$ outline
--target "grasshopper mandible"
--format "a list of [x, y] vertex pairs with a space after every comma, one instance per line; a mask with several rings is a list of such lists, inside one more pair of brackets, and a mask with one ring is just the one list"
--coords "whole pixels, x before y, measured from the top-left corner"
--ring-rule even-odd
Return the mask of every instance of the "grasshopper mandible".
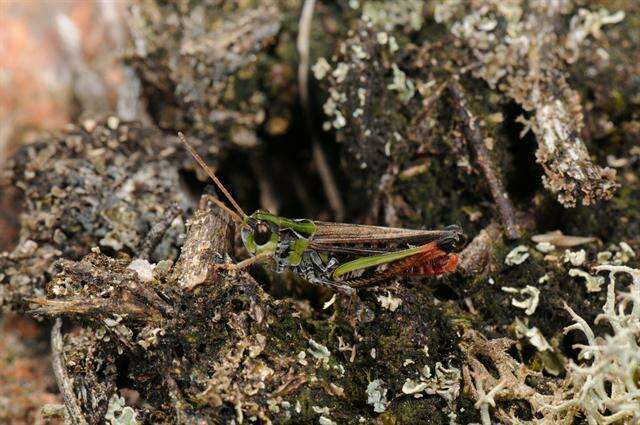
[[238, 263], [221, 266], [240, 270], [260, 259], [271, 257], [275, 262], [278, 273], [289, 267], [299, 276], [313, 284], [324, 286], [348, 295], [354, 295], [357, 288], [372, 286], [400, 275], [421, 276], [437, 276], [454, 270], [459, 260], [458, 253], [466, 241], [466, 236], [459, 225], [450, 225], [441, 230], [418, 230], [285, 218], [261, 210], [247, 215], [204, 161], [187, 141], [182, 133], [178, 133], [179, 139], [201, 167], [209, 176], [235, 209], [230, 209], [218, 198], [207, 194], [207, 198], [224, 210], [241, 228], [241, 239], [251, 257]]

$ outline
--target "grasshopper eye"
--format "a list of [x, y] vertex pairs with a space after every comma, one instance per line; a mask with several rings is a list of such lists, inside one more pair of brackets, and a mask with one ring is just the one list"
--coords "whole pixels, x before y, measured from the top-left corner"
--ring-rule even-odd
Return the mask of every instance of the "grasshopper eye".
[[254, 242], [258, 245], [264, 245], [270, 240], [272, 232], [268, 225], [262, 222], [256, 225], [254, 233]]

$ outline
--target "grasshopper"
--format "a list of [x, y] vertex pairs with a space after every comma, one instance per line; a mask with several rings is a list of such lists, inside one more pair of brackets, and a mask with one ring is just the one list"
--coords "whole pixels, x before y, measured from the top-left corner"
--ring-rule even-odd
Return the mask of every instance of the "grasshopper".
[[277, 273], [289, 268], [297, 275], [313, 284], [324, 286], [347, 295], [354, 295], [357, 288], [372, 286], [398, 276], [437, 276], [454, 270], [459, 260], [458, 253], [465, 243], [467, 238], [459, 225], [450, 225], [441, 230], [419, 230], [285, 218], [260, 210], [248, 216], [204, 161], [187, 141], [182, 133], [178, 133], [179, 139], [232, 205], [233, 211], [219, 199], [210, 195], [204, 195], [226, 212], [241, 228], [241, 239], [251, 257], [238, 263], [220, 266], [231, 269], [242, 269], [263, 258], [272, 258], [275, 262]]

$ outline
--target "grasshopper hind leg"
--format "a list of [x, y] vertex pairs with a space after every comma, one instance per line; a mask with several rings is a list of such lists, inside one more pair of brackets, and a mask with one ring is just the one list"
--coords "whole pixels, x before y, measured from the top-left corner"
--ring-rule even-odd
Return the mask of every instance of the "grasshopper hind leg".
[[330, 280], [313, 276], [306, 279], [316, 285], [328, 287], [335, 291], [347, 296], [352, 297], [356, 295], [356, 289], [350, 286], [341, 284]]

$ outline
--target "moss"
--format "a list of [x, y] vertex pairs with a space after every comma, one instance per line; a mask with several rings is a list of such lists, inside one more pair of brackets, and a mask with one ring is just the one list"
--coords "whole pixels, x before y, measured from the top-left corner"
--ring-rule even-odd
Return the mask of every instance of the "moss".
[[435, 403], [428, 399], [411, 399], [405, 396], [395, 403], [394, 408], [394, 414], [396, 419], [396, 423], [401, 424], [406, 424], [427, 423], [436, 425], [442, 425], [451, 423], [445, 411], [446, 404], [442, 401]]

